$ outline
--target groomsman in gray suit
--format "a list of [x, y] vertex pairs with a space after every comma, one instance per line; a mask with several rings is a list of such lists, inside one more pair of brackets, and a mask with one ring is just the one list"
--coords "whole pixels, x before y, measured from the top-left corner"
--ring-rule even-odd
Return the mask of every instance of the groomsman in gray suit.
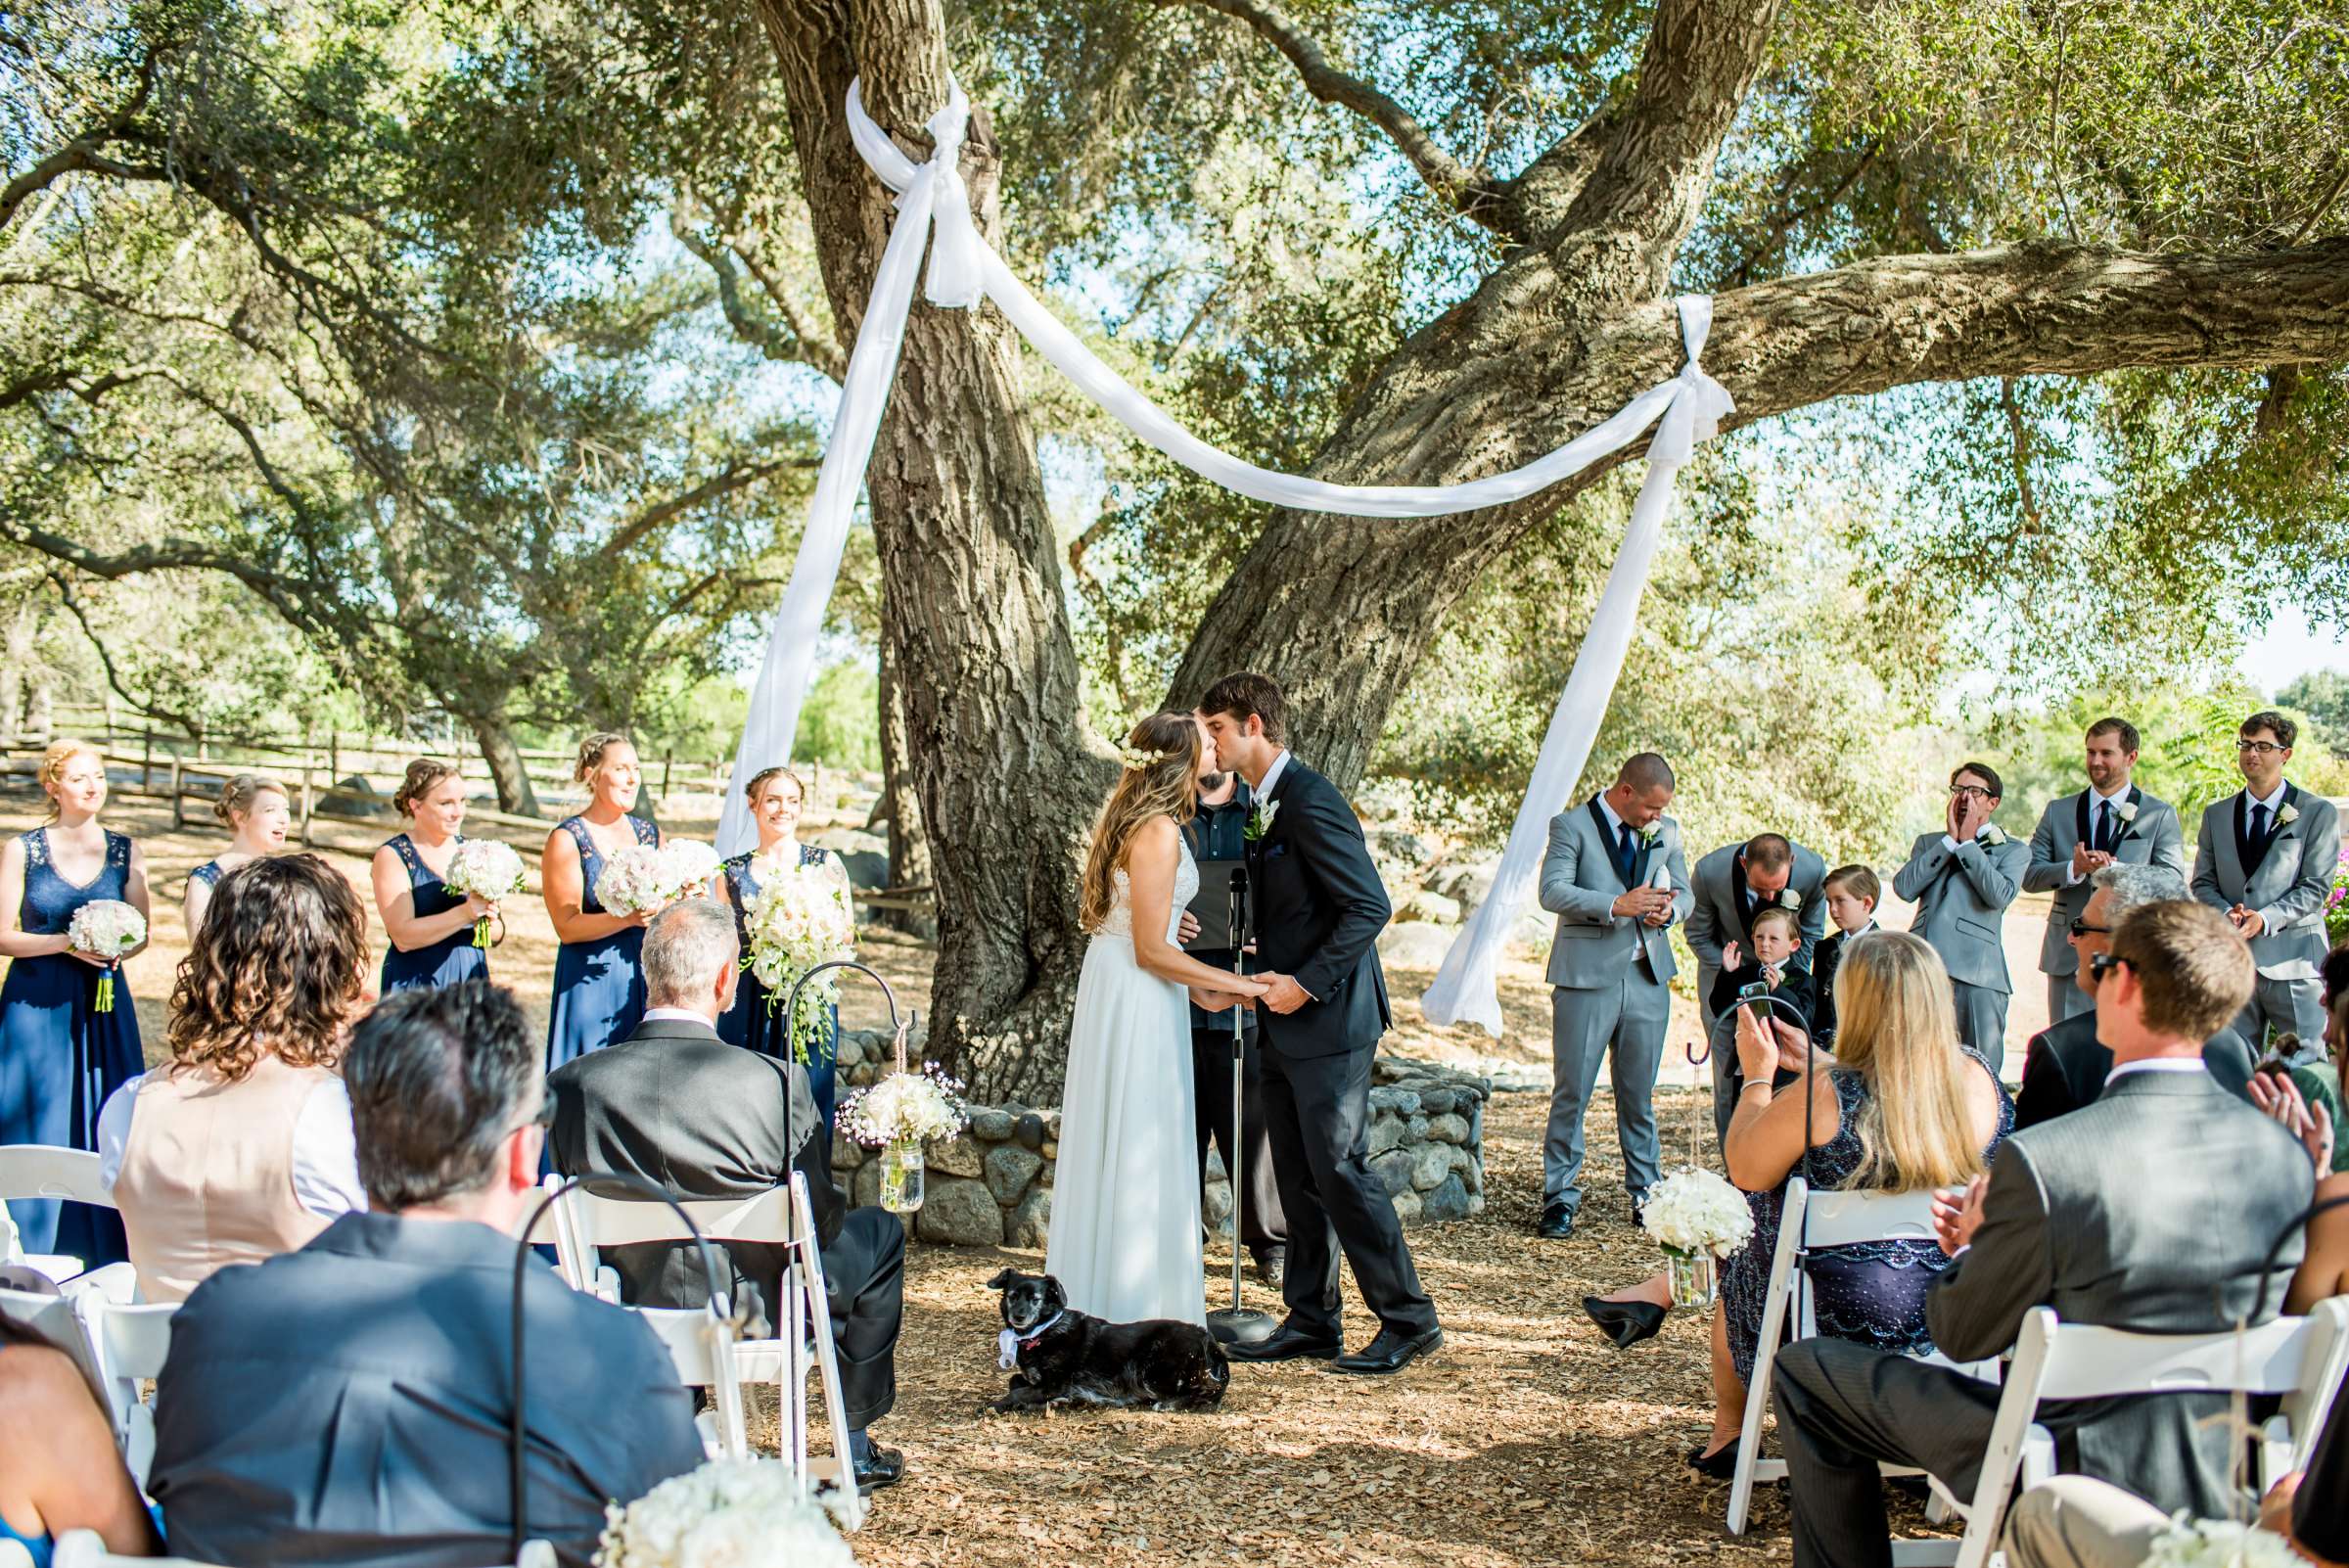
[[1546, 976], [1553, 988], [1553, 1092], [1544, 1147], [1544, 1204], [1536, 1233], [1553, 1240], [1571, 1236], [1582, 1194], [1579, 1179], [1585, 1158], [1584, 1117], [1603, 1058], [1610, 1050], [1619, 1140], [1635, 1212], [1660, 1175], [1660, 1147], [1652, 1101], [1670, 1015], [1669, 983], [1677, 970], [1668, 933], [1690, 909], [1689, 883], [1678, 824], [1663, 813], [1675, 791], [1674, 775], [1663, 758], [1650, 752], [1629, 758], [1609, 789], [1552, 819], [1540, 880], [1540, 904], [1559, 917]]
[[2086, 731], [2085, 756], [2089, 789], [2050, 802], [2032, 838], [2023, 891], [2053, 894], [2039, 964], [2047, 979], [2050, 1024], [2093, 1010], [2093, 994], [2074, 982], [2080, 962], [2071, 939], [2071, 923], [2082, 915], [2091, 894], [2090, 877], [2100, 867], [2114, 863], [2154, 864], [2188, 875], [2182, 829], [2176, 808], [2135, 786], [2132, 776], [2140, 752], [2140, 734], [2128, 720], [2107, 715]]
[[2003, 913], [2017, 896], [2030, 853], [2029, 846], [2009, 837], [1991, 819], [2004, 796], [1998, 773], [1986, 763], [1968, 761], [1952, 773], [1945, 833], [1920, 835], [1892, 885], [1897, 896], [1917, 905], [1911, 929], [1934, 946], [1951, 974], [1960, 1041], [1986, 1058], [1995, 1072], [2003, 1067], [2004, 1027], [2011, 986], [2003, 946]]
[[1752, 954], [1751, 921], [1766, 906], [1792, 907], [1797, 913], [1801, 945], [1794, 961], [1807, 970], [1815, 968], [1814, 955], [1825, 926], [1824, 862], [1819, 854], [1776, 833], [1764, 833], [1709, 853], [1697, 862], [1691, 875], [1693, 903], [1683, 934], [1700, 966], [1697, 997], [1706, 1037], [1713, 1044], [1711, 1063], [1717, 1134], [1724, 1139], [1735, 1105], [1728, 1073], [1735, 1063], [1733, 1043], [1725, 1031], [1719, 1039], [1710, 998], [1727, 944], [1737, 943], [1744, 957]]
[[2324, 911], [2341, 848], [2338, 814], [2331, 803], [2286, 782], [2282, 774], [2296, 737], [2296, 722], [2274, 711], [2261, 711], [2242, 722], [2236, 756], [2246, 789], [2205, 807], [2200, 824], [2192, 885], [2195, 898], [2226, 914], [2250, 945], [2259, 979], [2235, 1028], [2258, 1051], [2265, 1048], [2269, 1029], [2296, 1033], [2311, 1060], [2320, 1059], [2325, 1024], [2319, 972], [2329, 948]]

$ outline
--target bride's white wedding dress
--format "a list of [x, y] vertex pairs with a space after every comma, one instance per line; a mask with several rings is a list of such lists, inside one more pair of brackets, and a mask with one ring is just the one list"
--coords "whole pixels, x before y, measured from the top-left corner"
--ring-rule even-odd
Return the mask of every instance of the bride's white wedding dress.
[[[1134, 960], [1129, 879], [1122, 868], [1113, 873], [1114, 899], [1109, 918], [1088, 944], [1074, 1011], [1045, 1269], [1062, 1282], [1072, 1309], [1115, 1322], [1162, 1318], [1204, 1324], [1204, 1289], [1189, 1014], [1185, 987], [1145, 973]], [[1185, 844], [1174, 883], [1167, 939], [1200, 887], [1197, 868]]]

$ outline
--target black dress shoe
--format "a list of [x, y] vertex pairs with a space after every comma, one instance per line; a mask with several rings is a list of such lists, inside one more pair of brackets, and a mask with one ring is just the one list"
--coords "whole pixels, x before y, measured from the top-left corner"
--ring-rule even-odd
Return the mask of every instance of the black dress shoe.
[[1687, 1458], [1688, 1467], [1712, 1479], [1728, 1480], [1734, 1479], [1741, 1438], [1732, 1438], [1729, 1443], [1709, 1456], [1705, 1452], [1705, 1445], [1700, 1445], [1688, 1452]]
[[866, 1495], [895, 1484], [902, 1478], [905, 1465], [900, 1452], [870, 1446], [866, 1457], [854, 1461], [853, 1469], [859, 1493]]
[[1286, 1249], [1278, 1247], [1267, 1247], [1254, 1255], [1254, 1272], [1261, 1282], [1271, 1287], [1278, 1288], [1284, 1283]]
[[1339, 1356], [1332, 1363], [1332, 1370], [1354, 1374], [1382, 1375], [1399, 1371], [1414, 1360], [1441, 1347], [1444, 1334], [1439, 1326], [1414, 1335], [1384, 1327], [1361, 1352]]
[[1651, 1303], [1635, 1301], [1618, 1302], [1586, 1295], [1581, 1302], [1586, 1314], [1602, 1329], [1620, 1350], [1655, 1335], [1666, 1320], [1668, 1309]]
[[1300, 1359], [1333, 1360], [1343, 1353], [1343, 1343], [1313, 1337], [1284, 1325], [1263, 1340], [1252, 1345], [1235, 1342], [1222, 1347], [1227, 1360], [1238, 1361], [1276, 1361]]
[[1545, 1205], [1536, 1227], [1537, 1236], [1545, 1239], [1568, 1239], [1574, 1234], [1574, 1212], [1563, 1202], [1554, 1200]]

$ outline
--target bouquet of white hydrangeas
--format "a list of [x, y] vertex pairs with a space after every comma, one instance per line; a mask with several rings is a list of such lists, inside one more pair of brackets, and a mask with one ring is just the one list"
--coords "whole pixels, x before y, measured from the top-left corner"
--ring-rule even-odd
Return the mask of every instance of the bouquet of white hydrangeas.
[[792, 1466], [779, 1458], [716, 1459], [660, 1484], [632, 1503], [607, 1505], [606, 1521], [593, 1561], [597, 1568], [854, 1568], [854, 1555], [825, 1509], [803, 1496]]
[[[769, 1009], [780, 1007], [792, 987], [816, 966], [854, 955], [854, 926], [848, 886], [826, 863], [782, 870], [765, 878], [745, 912], [750, 947], [744, 963], [767, 991]], [[794, 1016], [787, 1024], [793, 1057], [805, 1065], [826, 1010], [838, 999], [838, 971], [827, 971], [804, 987]]]
[[713, 879], [717, 876], [722, 862], [714, 849], [699, 841], [671, 840], [664, 843], [657, 852], [658, 877], [671, 899], [707, 896]]
[[[508, 845], [494, 839], [465, 839], [457, 845], [442, 880], [444, 888], [455, 895], [478, 897], [494, 903], [521, 891], [526, 874], [520, 855]], [[484, 948], [490, 946], [490, 920], [486, 913], [476, 921], [473, 945]]]
[[594, 886], [597, 899], [607, 912], [622, 915], [657, 909], [680, 898], [702, 894], [721, 864], [714, 850], [707, 845], [690, 841], [675, 841], [657, 847], [635, 844], [608, 856]]
[[1669, 1250], [1687, 1255], [1703, 1254], [1720, 1261], [1742, 1249], [1755, 1227], [1746, 1195], [1719, 1175], [1708, 1170], [1692, 1169], [1674, 1173], [1656, 1183], [1638, 1214], [1646, 1232]]
[[2154, 1538], [2143, 1568], [2310, 1568], [2281, 1535], [2243, 1523], [2214, 1520], [2193, 1520], [2183, 1510], [2174, 1516], [2170, 1525]]
[[135, 907], [119, 900], [96, 899], [83, 904], [74, 911], [69, 924], [69, 942], [72, 950], [107, 960], [108, 967], [102, 972], [92, 1006], [96, 1012], [112, 1011], [115, 1004], [115, 968], [124, 956], [137, 948], [148, 939], [147, 921]]

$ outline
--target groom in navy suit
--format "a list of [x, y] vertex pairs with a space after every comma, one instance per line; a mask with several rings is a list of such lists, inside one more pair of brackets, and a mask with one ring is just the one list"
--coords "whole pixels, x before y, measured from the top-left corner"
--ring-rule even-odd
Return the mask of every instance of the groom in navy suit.
[[[1336, 787], [1285, 750], [1285, 695], [1269, 677], [1242, 672], [1218, 681], [1198, 710], [1224, 766], [1245, 777], [1259, 801], [1246, 829], [1254, 901], [1250, 922], [1267, 992], [1261, 1000], [1262, 1104], [1289, 1235], [1284, 1324], [1263, 1343], [1225, 1347], [1232, 1360], [1330, 1360], [1340, 1372], [1392, 1373], [1443, 1343], [1435, 1310], [1422, 1289], [1385, 1184], [1368, 1167], [1368, 1093], [1375, 1045], [1390, 1024], [1386, 989], [1374, 943], [1392, 911], [1355, 813]], [[1343, 1354], [1339, 1263], [1341, 1250], [1381, 1328], [1361, 1353]]]

